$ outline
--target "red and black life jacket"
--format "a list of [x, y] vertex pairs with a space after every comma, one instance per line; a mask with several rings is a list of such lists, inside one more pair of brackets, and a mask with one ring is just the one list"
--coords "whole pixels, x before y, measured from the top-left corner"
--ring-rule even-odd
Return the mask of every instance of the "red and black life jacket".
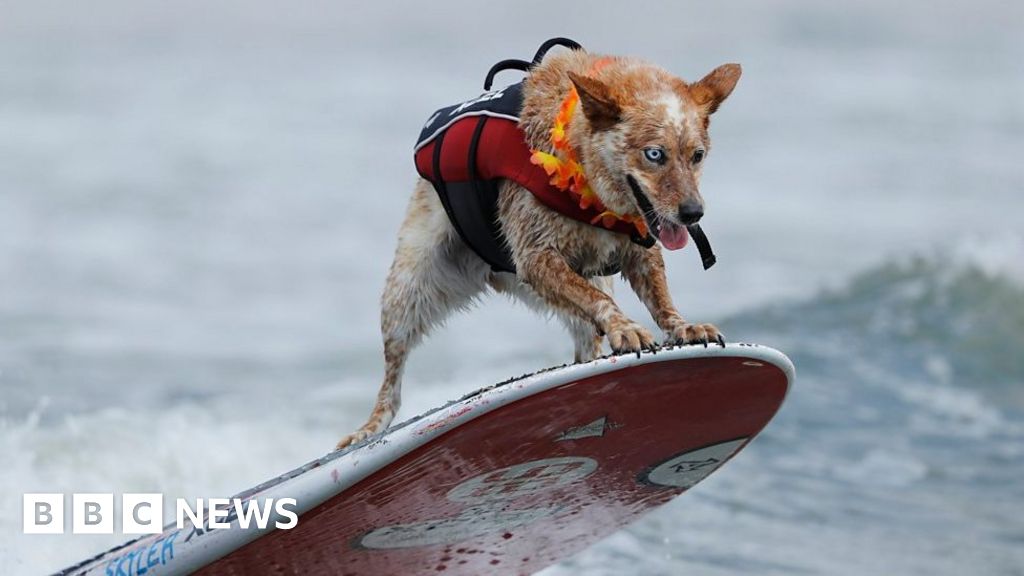
[[[568, 193], [550, 184], [550, 177], [541, 167], [530, 163], [531, 151], [518, 124], [522, 101], [523, 83], [518, 83], [491, 91], [471, 100], [439, 110], [432, 116], [423, 129], [415, 149], [415, 164], [420, 175], [433, 184], [453, 225], [463, 240], [496, 271], [515, 272], [508, 247], [499, 232], [497, 217], [497, 198], [501, 180], [511, 180], [526, 188], [545, 206], [570, 218], [589, 223], [600, 213], [595, 210], [583, 210]], [[635, 236], [634, 226], [619, 221], [610, 231]]]

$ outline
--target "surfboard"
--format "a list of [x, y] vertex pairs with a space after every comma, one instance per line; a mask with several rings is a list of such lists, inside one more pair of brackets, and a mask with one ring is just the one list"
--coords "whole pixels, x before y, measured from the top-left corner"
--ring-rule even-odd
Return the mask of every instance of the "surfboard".
[[731, 344], [726, 347], [685, 346], [637, 355], [621, 355], [550, 369], [490, 386], [394, 427], [355, 446], [329, 454], [236, 496], [246, 502], [294, 497], [298, 520], [291, 529], [241, 527], [238, 518], [228, 518], [229, 528], [170, 524], [162, 533], [139, 538], [65, 570], [64, 574], [116, 576], [292, 574], [322, 575], [439, 574], [529, 574], [567, 558], [691, 489], [747, 446], [779, 410], [795, 374], [793, 366], [781, 352], [756, 344]]

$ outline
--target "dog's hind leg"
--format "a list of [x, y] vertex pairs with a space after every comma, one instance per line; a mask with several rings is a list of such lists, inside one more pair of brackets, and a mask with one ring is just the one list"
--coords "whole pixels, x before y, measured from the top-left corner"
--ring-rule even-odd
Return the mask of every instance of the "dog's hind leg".
[[362, 427], [339, 442], [337, 448], [344, 448], [384, 429], [391, 423], [401, 404], [401, 380], [407, 356], [432, 328], [442, 323], [454, 311], [468, 307], [476, 296], [486, 288], [487, 266], [462, 241], [452, 227], [434, 191], [421, 181], [415, 192], [400, 233], [396, 254], [387, 279], [382, 299], [381, 325], [384, 344], [385, 376], [370, 417]]

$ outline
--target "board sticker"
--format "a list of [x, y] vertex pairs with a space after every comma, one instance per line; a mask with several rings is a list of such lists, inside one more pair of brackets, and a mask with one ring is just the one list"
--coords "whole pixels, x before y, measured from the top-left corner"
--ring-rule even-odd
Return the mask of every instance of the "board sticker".
[[597, 462], [591, 458], [581, 457], [558, 457], [527, 462], [515, 465], [477, 476], [460, 484], [448, 492], [447, 499], [458, 502], [477, 502], [510, 499], [540, 491], [554, 488], [577, 481], [588, 476], [597, 469]]
[[364, 535], [359, 542], [362, 547], [373, 549], [393, 549], [453, 543], [489, 533], [517, 528], [558, 512], [563, 506], [556, 504], [525, 509], [507, 509], [502, 503], [516, 498], [564, 486], [587, 477], [598, 468], [596, 460], [584, 457], [559, 457], [521, 463], [476, 476], [459, 484], [446, 494], [450, 501], [471, 504], [457, 516], [407, 524], [392, 525], [372, 530]]
[[571, 428], [561, 433], [556, 439], [556, 441], [576, 440], [593, 437], [603, 437], [606, 431], [612, 430], [622, 425], [607, 421], [607, 416], [603, 416], [587, 424]]
[[688, 489], [708, 476], [739, 450], [748, 439], [740, 438], [685, 452], [675, 456], [653, 467], [640, 476], [640, 481], [650, 485]]
[[542, 507], [518, 510], [503, 510], [489, 505], [481, 505], [466, 508], [458, 516], [402, 525], [394, 525], [376, 529], [364, 535], [360, 541], [362, 547], [372, 549], [395, 549], [455, 543], [492, 532], [512, 530], [559, 511], [561, 506]]

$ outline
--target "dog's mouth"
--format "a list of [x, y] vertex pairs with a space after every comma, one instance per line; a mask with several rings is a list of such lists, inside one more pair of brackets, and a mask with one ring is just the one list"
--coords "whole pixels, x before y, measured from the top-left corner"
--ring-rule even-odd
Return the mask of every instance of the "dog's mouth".
[[631, 175], [627, 175], [627, 180], [638, 206], [653, 234], [667, 250], [678, 250], [684, 248], [689, 240], [689, 233], [685, 226], [675, 223], [659, 215], [651, 202], [640, 186], [639, 182]]

